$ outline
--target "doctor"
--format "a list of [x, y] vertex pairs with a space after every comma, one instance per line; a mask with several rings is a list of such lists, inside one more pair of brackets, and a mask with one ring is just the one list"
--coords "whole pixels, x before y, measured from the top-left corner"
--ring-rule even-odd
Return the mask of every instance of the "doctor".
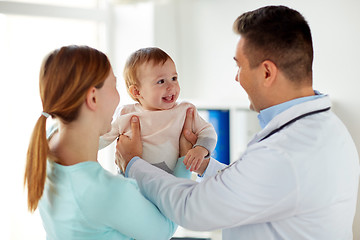
[[[271, 239], [324, 239], [329, 240], [352, 239], [352, 226], [355, 210], [359, 177], [358, 154], [352, 139], [345, 126], [331, 111], [331, 103], [329, 97], [312, 89], [312, 71], [313, 51], [311, 33], [307, 23], [301, 14], [296, 11], [283, 6], [269, 6], [245, 13], [238, 17], [234, 24], [234, 31], [241, 36], [237, 44], [234, 59], [238, 67], [236, 79], [248, 94], [252, 109], [260, 113], [258, 117], [263, 129], [252, 139], [243, 155], [232, 165], [225, 167], [213, 159], [205, 162], [204, 180], [200, 183], [174, 177], [149, 164], [138, 157], [141, 149], [141, 140], [121, 136], [117, 146], [118, 152], [122, 157], [120, 164], [126, 171], [126, 176], [136, 179], [143, 194], [160, 208], [163, 213], [176, 223], [189, 229], [203, 231], [223, 229], [223, 240], [245, 239], [258, 240]], [[135, 121], [135, 129], [140, 130], [139, 124]]]

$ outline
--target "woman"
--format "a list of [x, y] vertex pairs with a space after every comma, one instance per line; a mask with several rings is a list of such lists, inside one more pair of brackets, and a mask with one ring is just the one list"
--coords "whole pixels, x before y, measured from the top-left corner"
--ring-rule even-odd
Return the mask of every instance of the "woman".
[[[68, 46], [54, 51], [45, 58], [40, 71], [40, 92], [43, 108], [43, 112], [35, 125], [29, 146], [24, 180], [28, 190], [28, 208], [32, 213], [38, 207], [48, 239], [146, 239], [169, 239], [176, 229], [176, 225], [160, 213], [156, 206], [142, 196], [135, 182], [120, 175], [113, 175], [103, 169], [97, 160], [99, 137], [110, 130], [112, 117], [120, 99], [116, 87], [116, 80], [108, 59], [105, 54], [86, 46]], [[46, 137], [46, 119], [50, 116], [58, 120], [58, 128]]]

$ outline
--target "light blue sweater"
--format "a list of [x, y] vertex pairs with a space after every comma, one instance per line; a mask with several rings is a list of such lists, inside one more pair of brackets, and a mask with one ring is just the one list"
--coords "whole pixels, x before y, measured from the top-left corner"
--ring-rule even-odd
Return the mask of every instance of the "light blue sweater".
[[135, 239], [139, 240], [144, 239], [148, 240], [152, 239], [157, 240], [170, 238], [178, 226], [162, 215], [158, 208], [149, 201], [141, 194], [135, 181], [130, 179], [126, 179], [121, 175], [113, 175], [102, 168], [98, 162], [85, 162], [70, 166], [63, 166], [48, 160], [47, 173], [47, 177], [43, 195], [39, 203], [39, 209], [45, 230], [47, 234], [47, 239], [52, 240], [74, 240], [89, 239], [104, 240]]

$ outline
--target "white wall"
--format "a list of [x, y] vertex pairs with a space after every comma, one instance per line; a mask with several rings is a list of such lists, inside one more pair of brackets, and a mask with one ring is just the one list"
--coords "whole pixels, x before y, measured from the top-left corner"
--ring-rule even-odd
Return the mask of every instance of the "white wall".
[[[232, 31], [232, 22], [243, 12], [267, 5], [286, 5], [297, 10], [305, 16], [312, 30], [315, 56], [314, 61], [314, 88], [330, 95], [334, 104], [333, 109], [344, 122], [348, 128], [360, 153], [360, 128], [358, 124], [360, 120], [360, 98], [358, 94], [360, 87], [360, 81], [358, 61], [360, 54], [360, 2], [355, 0], [339, 0], [322, 1], [306, 0], [280, 1], [260, 0], [256, 1], [248, 0], [181, 0], [159, 5], [155, 9], [155, 17], [154, 28], [155, 44], [167, 51], [173, 56], [178, 68], [180, 82], [182, 89], [181, 97], [187, 99], [201, 99], [206, 101], [210, 104], [221, 102], [230, 104], [247, 105], [248, 101], [246, 95], [239, 85], [234, 80], [236, 68], [233, 59], [237, 37]], [[358, 204], [358, 212], [354, 225], [354, 240], [360, 237], [360, 218], [360, 204]]]
[[[108, 54], [113, 65], [114, 73], [118, 76], [119, 88], [121, 95], [121, 103], [126, 104], [127, 95], [122, 78], [122, 70], [125, 59], [131, 52], [140, 47], [153, 43], [153, 27], [152, 17], [153, 9], [151, 3], [144, 3], [128, 6], [121, 6], [105, 8], [91, 8], [87, 5], [96, 2], [84, 0], [82, 5], [80, 1], [46, 0], [54, 4], [59, 3], [70, 6], [70, 2], [80, 8], [61, 7], [43, 4], [30, 4], [35, 0], [25, 0], [30, 3], [0, 1], [0, 76], [3, 91], [0, 95], [0, 107], [1, 111], [0, 126], [1, 137], [0, 142], [2, 165], [0, 169], [0, 187], [2, 194], [0, 201], [0, 239], [12, 240], [33, 239], [46, 239], [45, 232], [37, 209], [34, 214], [29, 213], [27, 207], [27, 193], [24, 189], [23, 178], [26, 159], [26, 152], [34, 125], [42, 110], [39, 94], [38, 78], [41, 61], [48, 52], [58, 47], [71, 44], [86, 45], [97, 48]], [[107, 148], [101, 151], [98, 157], [99, 161], [106, 169], [114, 171], [114, 144], [112, 149]], [[105, 1], [95, 1], [99, 3], [108, 3]], [[52, 124], [48, 121], [47, 126]]]

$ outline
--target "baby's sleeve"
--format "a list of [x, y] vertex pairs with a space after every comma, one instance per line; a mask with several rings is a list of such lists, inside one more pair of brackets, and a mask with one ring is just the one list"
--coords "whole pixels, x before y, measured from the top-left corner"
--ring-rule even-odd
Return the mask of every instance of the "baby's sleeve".
[[119, 135], [119, 118], [117, 118], [112, 124], [111, 129], [109, 132], [101, 136], [100, 135], [99, 142], [99, 150], [100, 150], [111, 144]]
[[209, 151], [209, 154], [205, 157], [209, 157], [214, 150], [216, 145], [217, 139], [217, 135], [213, 125], [203, 119], [199, 114], [195, 107], [194, 108], [194, 129], [193, 129], [195, 133], [198, 137], [197, 141], [194, 147], [199, 146], [201, 146], [205, 148]]
[[130, 105], [125, 105], [117, 109], [114, 115], [116, 119], [112, 122], [111, 126], [111, 130], [107, 133], [101, 136], [99, 140], [99, 150], [109, 145], [115, 140], [119, 137], [120, 133], [124, 133], [125, 130], [130, 130], [130, 117], [132, 116], [129, 114], [135, 112], [134, 104], [128, 104]]

